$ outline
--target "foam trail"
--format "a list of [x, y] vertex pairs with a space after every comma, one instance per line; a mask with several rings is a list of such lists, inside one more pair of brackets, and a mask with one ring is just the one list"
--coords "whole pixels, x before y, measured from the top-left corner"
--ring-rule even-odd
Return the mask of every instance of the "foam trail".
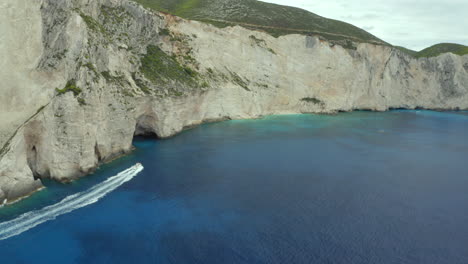
[[121, 172], [115, 176], [109, 178], [105, 181], [96, 185], [85, 191], [68, 196], [61, 201], [53, 205], [48, 206], [39, 210], [28, 212], [12, 220], [6, 222], [0, 223], [0, 240], [2, 240], [18, 235], [47, 221], [53, 220], [58, 216], [68, 213], [91, 204], [95, 203], [108, 194], [126, 182], [127, 182], [143, 170], [143, 166], [139, 163], [126, 170]]

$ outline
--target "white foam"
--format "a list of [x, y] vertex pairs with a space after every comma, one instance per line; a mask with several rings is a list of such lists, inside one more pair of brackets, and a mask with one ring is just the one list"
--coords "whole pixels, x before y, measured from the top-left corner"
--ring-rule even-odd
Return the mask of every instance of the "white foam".
[[130, 180], [143, 170], [143, 166], [139, 163], [126, 170], [121, 172], [115, 176], [109, 178], [105, 181], [96, 185], [85, 191], [68, 196], [61, 201], [53, 205], [34, 211], [26, 213], [12, 220], [6, 222], [0, 223], [0, 240], [2, 240], [18, 235], [47, 221], [53, 220], [58, 216], [68, 213], [91, 204], [95, 203], [108, 194], [126, 182]]

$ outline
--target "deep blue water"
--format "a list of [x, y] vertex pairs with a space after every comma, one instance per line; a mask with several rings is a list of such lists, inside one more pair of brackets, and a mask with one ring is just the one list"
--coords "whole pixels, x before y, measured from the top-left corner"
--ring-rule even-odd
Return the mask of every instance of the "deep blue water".
[[0, 241], [0, 263], [295, 263], [468, 263], [468, 116], [466, 112], [444, 113], [425, 111], [396, 111], [385, 113], [357, 112], [331, 116], [309, 115], [275, 116], [259, 120], [233, 121], [204, 125], [167, 140], [135, 139], [137, 150], [131, 155], [104, 166], [92, 176], [65, 186], [47, 181], [47, 189], [13, 206], [0, 209], [0, 222], [8, 221], [25, 212], [56, 203], [69, 195], [86, 190], [138, 162], [146, 166], [144, 171], [96, 203], [61, 216], [14, 237]]

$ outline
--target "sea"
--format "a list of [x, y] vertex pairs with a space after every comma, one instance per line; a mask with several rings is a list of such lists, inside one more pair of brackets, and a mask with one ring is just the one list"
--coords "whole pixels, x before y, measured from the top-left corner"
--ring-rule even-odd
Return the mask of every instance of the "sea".
[[396, 110], [388, 112], [371, 112], [361, 111], [331, 115], [296, 115], [270, 116], [255, 120], [236, 120], [202, 125], [168, 139], [134, 138], [135, 152], [101, 167], [93, 174], [68, 185], [44, 180], [45, 189], [18, 203], [0, 208], [0, 263], [168, 263], [177, 264], [280, 263], [284, 264], [301, 263], [431, 263], [468, 264], [468, 112], [445, 112]]

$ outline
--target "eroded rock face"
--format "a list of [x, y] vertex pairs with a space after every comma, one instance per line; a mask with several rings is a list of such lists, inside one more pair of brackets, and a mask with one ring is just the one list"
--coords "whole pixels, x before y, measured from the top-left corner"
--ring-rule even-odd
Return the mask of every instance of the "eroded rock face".
[[0, 3], [0, 76], [1, 83], [0, 84], [0, 146], [3, 146], [17, 128], [41, 106], [45, 104], [50, 100], [52, 93], [45, 88], [45, 83], [48, 82], [49, 76], [45, 75], [38, 71], [36, 67], [44, 49], [42, 38], [42, 18], [40, 12], [40, 1], [18, 0], [5, 0]]
[[[131, 150], [134, 135], [155, 135], [161, 138], [172, 136], [185, 128], [208, 121], [231, 119], [255, 118], [263, 115], [295, 113], [329, 113], [359, 109], [383, 111], [392, 108], [468, 109], [468, 57], [445, 54], [435, 58], [415, 59], [389, 47], [366, 44], [356, 44], [357, 50], [349, 50], [312, 36], [292, 35], [275, 38], [267, 34], [238, 27], [218, 28], [205, 24], [148, 11], [136, 4], [125, 0], [70, 0], [64, 1], [42, 0], [4, 0], [0, 6], [0, 33], [6, 41], [0, 42], [0, 54], [7, 58], [2, 61], [0, 104], [1, 114], [10, 118], [0, 118], [2, 130], [0, 157], [0, 204], [4, 197], [12, 201], [41, 187], [40, 178], [50, 178], [61, 181], [69, 181], [86, 175], [94, 170], [99, 164]], [[9, 22], [22, 17], [28, 17], [15, 25]], [[19, 63], [14, 63], [15, 56], [19, 57]]]

